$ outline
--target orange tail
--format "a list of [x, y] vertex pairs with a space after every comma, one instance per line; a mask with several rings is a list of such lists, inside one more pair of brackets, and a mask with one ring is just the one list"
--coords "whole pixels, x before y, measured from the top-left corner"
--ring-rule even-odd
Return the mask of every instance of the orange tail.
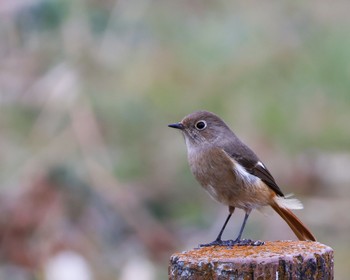
[[292, 211], [286, 208], [283, 208], [279, 206], [276, 202], [275, 202], [271, 204], [271, 206], [287, 223], [298, 238], [299, 240], [304, 241], [308, 240], [312, 241], [316, 241], [316, 239], [312, 233], [307, 228], [295, 215]]

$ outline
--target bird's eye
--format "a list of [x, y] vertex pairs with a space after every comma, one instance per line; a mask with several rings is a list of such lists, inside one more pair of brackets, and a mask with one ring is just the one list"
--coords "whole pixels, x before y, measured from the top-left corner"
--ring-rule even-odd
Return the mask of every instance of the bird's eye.
[[207, 127], [207, 123], [203, 120], [198, 121], [195, 125], [196, 129], [198, 130], [202, 130], [206, 128]]

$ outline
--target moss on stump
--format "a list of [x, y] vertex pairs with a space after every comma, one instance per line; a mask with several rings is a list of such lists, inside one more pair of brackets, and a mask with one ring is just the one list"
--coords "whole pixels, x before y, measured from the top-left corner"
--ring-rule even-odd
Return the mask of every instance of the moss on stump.
[[259, 280], [276, 279], [333, 279], [334, 275], [333, 252], [332, 248], [317, 242], [301, 241], [276, 241], [272, 242], [267, 242], [261, 246], [235, 246], [231, 247], [219, 246], [215, 246], [192, 249], [193, 250], [173, 254], [170, 259], [169, 270], [169, 279], [174, 280], [186, 279], [190, 280], [223, 279], [255, 279]]

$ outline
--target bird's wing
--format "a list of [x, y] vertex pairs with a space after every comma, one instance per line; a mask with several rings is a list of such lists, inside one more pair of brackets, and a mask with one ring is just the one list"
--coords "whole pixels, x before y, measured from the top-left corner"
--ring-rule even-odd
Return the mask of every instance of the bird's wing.
[[270, 172], [255, 154], [255, 153], [242, 143], [242, 147], [240, 144], [240, 149], [235, 151], [232, 148], [232, 146], [227, 149], [223, 150], [239, 164], [245, 168], [247, 172], [259, 178], [268, 186], [279, 196], [284, 196], [284, 195], [278, 186]]

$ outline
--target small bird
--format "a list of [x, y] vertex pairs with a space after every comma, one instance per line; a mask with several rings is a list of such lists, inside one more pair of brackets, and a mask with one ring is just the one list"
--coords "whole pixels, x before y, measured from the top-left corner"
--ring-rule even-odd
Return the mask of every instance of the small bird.
[[[229, 213], [216, 239], [212, 242], [200, 246], [223, 245], [261, 245], [265, 242], [246, 239], [241, 239], [244, 228], [251, 211], [269, 205], [283, 218], [298, 238], [300, 240], [317, 241], [310, 231], [293, 213], [290, 209], [302, 209], [303, 207], [299, 200], [284, 195], [265, 165], [250, 148], [245, 145], [217, 115], [206, 111], [198, 111], [188, 115], [180, 122], [168, 125], [169, 127], [181, 130], [184, 136], [187, 148], [188, 160], [190, 168], [195, 177], [201, 185], [215, 200], [228, 206]], [[222, 235], [229, 220], [236, 207], [245, 211], [245, 216], [237, 238], [233, 240], [222, 241]]]

